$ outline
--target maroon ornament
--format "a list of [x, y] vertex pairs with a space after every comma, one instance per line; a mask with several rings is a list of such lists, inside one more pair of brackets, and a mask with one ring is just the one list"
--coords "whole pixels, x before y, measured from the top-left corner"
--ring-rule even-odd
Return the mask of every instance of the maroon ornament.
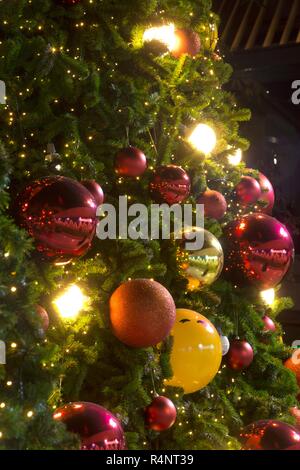
[[83, 180], [85, 181], [81, 181], [81, 184], [88, 189], [94, 198], [96, 202], [97, 206], [99, 206], [103, 204], [104, 200], [104, 194], [102, 189], [100, 185], [94, 180]]
[[75, 257], [84, 255], [89, 249], [95, 233], [96, 225], [96, 203], [92, 195], [83, 185], [72, 179], [60, 176], [55, 176], [38, 180], [29, 185], [18, 197], [16, 203], [16, 216], [20, 225], [28, 231], [29, 235], [35, 239], [36, 248], [43, 258], [60, 263], [64, 263]]
[[240, 435], [244, 450], [292, 450], [291, 447], [299, 446], [300, 442], [300, 434], [298, 430], [291, 425], [275, 420], [261, 420], [247, 426]]
[[35, 309], [37, 314], [40, 319], [41, 325], [43, 331], [46, 332], [49, 327], [49, 317], [47, 312], [44, 308], [39, 305], [36, 305]]
[[238, 202], [244, 206], [255, 204], [261, 195], [261, 189], [259, 184], [256, 179], [249, 176], [243, 176], [238, 184], [235, 189]]
[[115, 290], [110, 299], [110, 317], [112, 329], [115, 336], [126, 345], [137, 348], [153, 346], [161, 342], [169, 335], [176, 318], [176, 309], [174, 301], [171, 295], [166, 288], [159, 283], [149, 279], [135, 279], [122, 284]]
[[167, 166], [162, 166], [157, 169], [150, 183], [150, 193], [153, 200], [158, 203], [166, 203], [171, 205], [184, 202], [190, 194], [190, 179], [185, 170], [178, 166], [174, 165], [165, 165]]
[[174, 57], [178, 58], [184, 54], [189, 55], [193, 57], [199, 53], [201, 45], [200, 37], [197, 33], [191, 30], [185, 29], [179, 29], [175, 31], [176, 43], [174, 47], [171, 52]]
[[150, 429], [157, 431], [163, 431], [168, 429], [173, 426], [175, 422], [177, 413], [176, 408], [172, 401], [166, 397], [162, 396], [155, 397], [150, 405], [146, 407], [145, 412], [145, 418], [146, 426]]
[[225, 214], [227, 209], [227, 205], [226, 201], [224, 197], [220, 192], [212, 190], [206, 190], [197, 200], [197, 204], [204, 204], [204, 216], [212, 218], [218, 220], [223, 218]]
[[263, 331], [266, 332], [275, 332], [276, 330], [276, 326], [274, 322], [271, 318], [266, 315], [264, 317], [263, 315], [262, 321], [264, 322], [264, 326]]
[[286, 227], [277, 220], [265, 214], [256, 213], [244, 216], [229, 225], [226, 232], [227, 237], [225, 243], [225, 273], [230, 280], [239, 286], [253, 286], [261, 290], [273, 288], [281, 282], [288, 270], [292, 264], [294, 256], [294, 247], [292, 239]]
[[240, 371], [250, 366], [253, 360], [254, 355], [252, 347], [248, 342], [240, 339], [236, 339], [230, 342], [230, 347], [228, 353], [226, 357], [228, 366], [233, 370]]
[[81, 439], [81, 450], [126, 450], [126, 444], [124, 432], [119, 421], [110, 411], [99, 405], [87, 402], [72, 402], [56, 410], [53, 416], [55, 420], [63, 422], [66, 426], [68, 431], [78, 434]]
[[146, 157], [143, 152], [139, 149], [135, 147], [130, 146], [119, 151], [115, 158], [115, 165], [114, 165], [116, 173], [120, 176], [131, 177], [136, 177], [140, 176], [144, 173], [147, 168], [147, 161]]
[[272, 210], [274, 206], [275, 200], [275, 196], [273, 187], [271, 183], [267, 177], [260, 172], [259, 175], [259, 182], [261, 189], [261, 195], [259, 199], [265, 202], [266, 206], [260, 209], [259, 211], [270, 215], [272, 214]]

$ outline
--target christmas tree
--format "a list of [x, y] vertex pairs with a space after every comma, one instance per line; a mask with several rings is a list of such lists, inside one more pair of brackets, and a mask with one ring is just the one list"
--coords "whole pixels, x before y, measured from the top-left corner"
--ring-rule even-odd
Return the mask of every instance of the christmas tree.
[[[0, 365], [0, 449], [79, 449], [80, 431], [65, 425], [77, 411], [87, 408], [94, 420], [106, 413], [115, 429], [112, 448], [147, 449], [240, 449], [240, 429], [260, 419], [271, 419], [294, 424], [288, 409], [296, 404], [297, 386], [295, 376], [283, 365], [290, 353], [282, 343], [280, 326], [274, 322], [277, 314], [292, 303], [289, 299], [270, 299], [292, 262], [293, 250], [289, 234], [280, 223], [271, 218], [273, 187], [257, 170], [248, 170], [239, 157], [249, 144], [239, 135], [239, 122], [250, 119], [249, 111], [238, 107], [233, 95], [223, 88], [232, 73], [217, 49], [217, 19], [211, 11], [211, 0], [161, 0], [113, 2], [109, 0], [12, 0], [1, 3], [0, 79], [6, 83], [6, 104], [1, 105], [0, 216], [0, 336], [2, 349], [6, 347], [6, 364]], [[129, 208], [132, 204], [175, 203], [204, 204], [205, 219], [204, 248], [193, 252], [173, 238], [164, 240], [144, 236], [135, 240], [119, 235], [102, 240], [95, 235], [97, 206], [103, 205], [103, 192], [107, 203], [118, 208], [119, 196], [126, 196]], [[84, 448], [102, 447], [85, 436]], [[220, 365], [222, 337], [224, 359]], [[180, 358], [180, 343], [186, 356]], [[121, 424], [126, 434], [126, 445], [123, 439]], [[60, 407], [72, 402], [70, 409]]]

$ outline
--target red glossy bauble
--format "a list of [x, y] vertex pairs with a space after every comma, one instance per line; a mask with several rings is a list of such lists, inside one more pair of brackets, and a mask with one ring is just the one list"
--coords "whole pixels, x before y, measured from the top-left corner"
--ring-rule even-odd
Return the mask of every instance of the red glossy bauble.
[[256, 214], [246, 215], [235, 221], [227, 227], [226, 231], [225, 250], [225, 273], [230, 280], [239, 286], [253, 286], [262, 290], [272, 288], [281, 282], [287, 272], [292, 264], [294, 256], [294, 247], [292, 239], [286, 227], [277, 220], [265, 214], [255, 213]]
[[162, 166], [157, 169], [150, 183], [150, 193], [153, 200], [158, 203], [166, 203], [171, 205], [184, 202], [190, 194], [190, 179], [185, 170], [178, 166], [174, 165], [165, 165], [167, 166]]
[[81, 439], [81, 450], [126, 450], [126, 444], [124, 432], [119, 421], [110, 411], [99, 405], [87, 402], [72, 402], [56, 410], [53, 416], [55, 420], [63, 422], [66, 426], [68, 431], [78, 434]]
[[220, 192], [213, 190], [206, 190], [197, 200], [197, 204], [204, 204], [204, 215], [207, 217], [213, 218], [217, 220], [223, 218], [225, 214], [227, 209], [227, 205], [226, 201], [224, 197]]
[[236, 340], [231, 341], [229, 350], [226, 357], [228, 366], [232, 369], [238, 371], [242, 370], [250, 366], [253, 360], [254, 354], [252, 347], [247, 341], [238, 339], [234, 339]]
[[49, 317], [47, 312], [44, 308], [39, 305], [36, 305], [35, 309], [38, 316], [40, 320], [42, 329], [45, 333], [49, 327]]
[[124, 283], [115, 290], [110, 299], [110, 318], [113, 332], [119, 340], [129, 346], [139, 348], [153, 346], [164, 340], [169, 335], [176, 318], [176, 310], [174, 301], [171, 295], [166, 288], [157, 282], [149, 279], [135, 279]]
[[19, 223], [35, 240], [37, 251], [45, 258], [59, 263], [68, 261], [73, 258], [84, 255], [89, 249], [95, 233], [96, 225], [96, 203], [92, 195], [83, 185], [72, 179], [60, 176], [42, 178], [30, 184], [18, 197], [16, 203], [16, 217]]
[[177, 413], [176, 408], [172, 401], [166, 397], [162, 396], [158, 396], [153, 399], [151, 404], [145, 409], [145, 418], [146, 426], [150, 429], [157, 431], [163, 431], [168, 429], [173, 426], [175, 422]]
[[94, 180], [83, 180], [85, 181], [81, 181], [81, 184], [88, 189], [94, 198], [96, 202], [97, 206], [99, 206], [103, 204], [104, 200], [104, 194], [102, 189], [100, 185]]
[[259, 199], [265, 202], [266, 206], [260, 209], [260, 212], [265, 213], [271, 215], [274, 206], [275, 200], [275, 195], [273, 187], [271, 183], [267, 177], [260, 172], [259, 175], [259, 182], [261, 189], [261, 195]]
[[262, 420], [251, 424], [242, 431], [240, 435], [244, 450], [292, 450], [290, 448], [300, 444], [300, 434], [295, 427], [277, 420]]
[[200, 51], [201, 43], [199, 35], [195, 32], [191, 30], [185, 29], [179, 29], [175, 31], [176, 41], [175, 45], [171, 52], [174, 57], [179, 58], [181, 55], [186, 54], [193, 56], [197, 55]]
[[262, 319], [263, 323], [264, 321], [264, 326], [263, 331], [266, 332], [275, 332], [276, 330], [276, 326], [274, 322], [271, 318], [266, 315], [264, 315]]
[[140, 176], [144, 173], [147, 168], [147, 161], [146, 157], [143, 152], [139, 149], [135, 147], [130, 146], [119, 151], [116, 156], [114, 165], [116, 173], [120, 176], [129, 177], [136, 177]]
[[238, 202], [244, 206], [255, 204], [261, 195], [261, 189], [259, 184], [257, 180], [249, 176], [243, 176], [238, 184], [235, 189]]
[[297, 380], [298, 385], [300, 388], [300, 350], [298, 349], [297, 351], [296, 349], [294, 355], [287, 360], [284, 364], [286, 368], [287, 368], [294, 373]]

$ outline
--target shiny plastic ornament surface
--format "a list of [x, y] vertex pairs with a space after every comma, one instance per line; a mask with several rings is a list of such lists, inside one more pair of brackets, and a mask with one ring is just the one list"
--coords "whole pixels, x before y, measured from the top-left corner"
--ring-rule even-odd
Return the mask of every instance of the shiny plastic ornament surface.
[[149, 186], [151, 198], [158, 203], [166, 203], [171, 205], [184, 202], [190, 194], [190, 179], [185, 170], [178, 166], [174, 165], [165, 165], [167, 166], [162, 166], [157, 169], [151, 181]]
[[243, 445], [243, 450], [292, 450], [290, 447], [299, 446], [300, 442], [300, 434], [298, 430], [291, 425], [275, 420], [261, 420], [247, 426], [240, 435]]

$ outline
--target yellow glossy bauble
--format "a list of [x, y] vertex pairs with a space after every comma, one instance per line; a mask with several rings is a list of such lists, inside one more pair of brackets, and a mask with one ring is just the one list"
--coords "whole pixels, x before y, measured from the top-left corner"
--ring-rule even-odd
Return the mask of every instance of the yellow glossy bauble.
[[[218, 239], [211, 233], [207, 230], [198, 227], [194, 227], [190, 230], [186, 229], [183, 233], [183, 239], [177, 251], [177, 260], [181, 269], [181, 274], [188, 279], [188, 290], [192, 291], [210, 285], [218, 279], [222, 271], [224, 262], [224, 256], [222, 247]], [[196, 230], [198, 233], [202, 232], [203, 240], [203, 246], [200, 248], [195, 250], [185, 249], [184, 247], [186, 240], [185, 235], [190, 232], [195, 232]]]
[[171, 356], [171, 364], [173, 371], [173, 377], [165, 382], [166, 385], [183, 388], [186, 394], [195, 392], [201, 389], [210, 383], [218, 372], [222, 358], [222, 348], [220, 336], [213, 324], [204, 316], [194, 311], [186, 309], [177, 309], [176, 314], [176, 321], [171, 333], [174, 341]]

